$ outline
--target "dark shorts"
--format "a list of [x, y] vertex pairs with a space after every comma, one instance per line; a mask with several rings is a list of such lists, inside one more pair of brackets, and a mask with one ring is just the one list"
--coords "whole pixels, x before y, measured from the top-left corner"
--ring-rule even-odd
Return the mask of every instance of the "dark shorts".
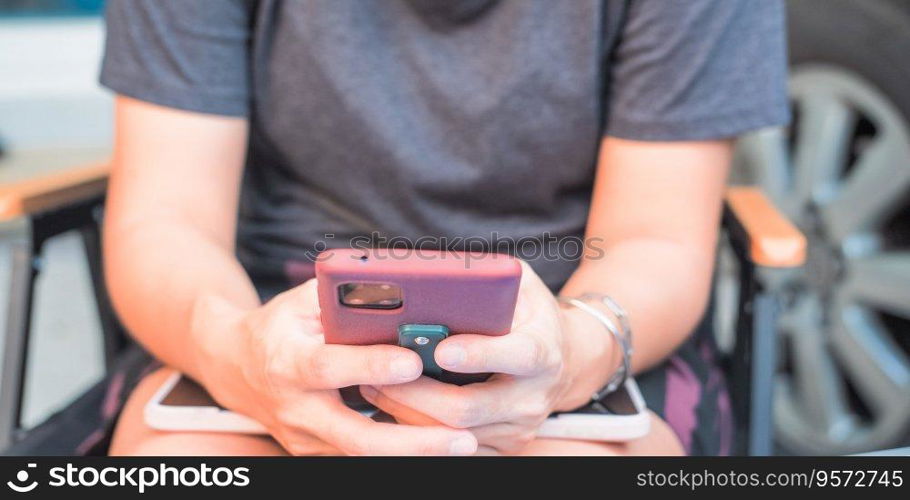
[[673, 355], [660, 365], [636, 377], [648, 407], [665, 420], [677, 435], [689, 455], [730, 455], [734, 437], [734, 425], [730, 398], [724, 375], [717, 362], [717, 351], [708, 322], [702, 322], [695, 332]]

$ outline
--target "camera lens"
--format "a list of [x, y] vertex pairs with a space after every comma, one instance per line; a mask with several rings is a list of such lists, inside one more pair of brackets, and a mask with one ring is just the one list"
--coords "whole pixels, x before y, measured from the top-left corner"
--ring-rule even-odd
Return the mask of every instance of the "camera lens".
[[338, 286], [339, 299], [342, 305], [353, 308], [376, 309], [394, 309], [402, 306], [401, 288], [396, 285], [387, 283], [345, 283]]

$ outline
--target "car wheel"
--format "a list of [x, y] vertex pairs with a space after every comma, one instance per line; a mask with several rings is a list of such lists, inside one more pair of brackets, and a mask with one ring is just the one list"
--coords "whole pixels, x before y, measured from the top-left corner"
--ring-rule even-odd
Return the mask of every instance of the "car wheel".
[[738, 143], [733, 180], [758, 183], [787, 215], [804, 231], [810, 244], [805, 268], [785, 273], [764, 274], [762, 279], [783, 297], [781, 356], [775, 406], [775, 426], [778, 443], [791, 453], [843, 454], [894, 446], [906, 439], [910, 423], [910, 177], [910, 1], [795, 0], [788, 3], [791, 68], [790, 87], [794, 119], [788, 128], [762, 131], [743, 137]]

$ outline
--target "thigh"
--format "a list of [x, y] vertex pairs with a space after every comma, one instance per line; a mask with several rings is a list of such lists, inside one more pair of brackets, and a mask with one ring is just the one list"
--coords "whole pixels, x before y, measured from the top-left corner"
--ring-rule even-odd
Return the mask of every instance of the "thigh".
[[189, 455], [216, 456], [222, 455], [263, 456], [286, 455], [285, 451], [272, 439], [266, 436], [259, 436], [223, 433], [187, 432], [164, 432], [153, 429], [146, 425], [143, 414], [145, 405], [173, 371], [167, 368], [162, 368], [145, 377], [131, 394], [118, 421], [110, 450], [111, 455], [162, 456]]
[[622, 443], [610, 443], [574, 440], [546, 439], [538, 439], [529, 444], [520, 454], [524, 456], [561, 455], [621, 456], [683, 455], [684, 451], [678, 437], [662, 419], [651, 413], [651, 430], [645, 437]]

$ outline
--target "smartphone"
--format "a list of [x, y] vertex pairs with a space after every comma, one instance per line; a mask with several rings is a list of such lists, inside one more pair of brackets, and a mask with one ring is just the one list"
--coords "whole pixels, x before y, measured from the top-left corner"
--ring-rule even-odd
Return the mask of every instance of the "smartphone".
[[428, 333], [448, 331], [444, 335], [460, 334], [505, 335], [510, 330], [521, 277], [521, 267], [518, 259], [504, 254], [386, 248], [367, 250], [345, 249], [326, 250], [317, 257], [315, 266], [321, 318], [327, 343], [356, 345], [399, 344], [403, 325], [438, 325], [446, 329], [428, 329]]

